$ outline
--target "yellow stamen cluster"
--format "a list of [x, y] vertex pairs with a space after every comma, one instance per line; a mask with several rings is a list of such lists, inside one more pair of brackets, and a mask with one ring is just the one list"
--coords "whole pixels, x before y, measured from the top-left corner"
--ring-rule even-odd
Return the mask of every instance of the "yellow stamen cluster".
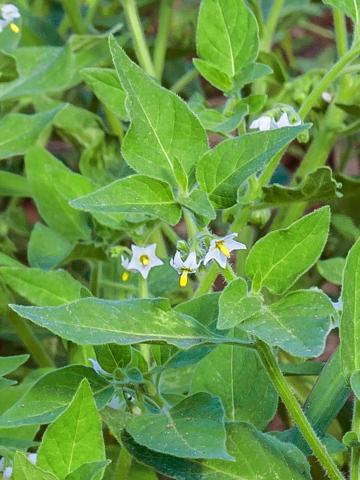
[[123, 282], [129, 281], [128, 280], [130, 276], [130, 275], [128, 271], [124, 271], [122, 274], [121, 278]]
[[189, 270], [183, 269], [180, 276], [179, 281], [180, 287], [184, 288], [185, 287], [186, 287], [188, 282], [188, 278]]
[[140, 257], [140, 261], [142, 264], [142, 265], [146, 266], [148, 265], [150, 261], [148, 256], [146, 255], [141, 255]]
[[222, 253], [228, 258], [230, 258], [230, 252], [229, 250], [226, 246], [224, 241], [217, 241], [216, 244], [216, 248], [218, 248], [221, 252]]
[[18, 33], [20, 32], [20, 28], [14, 23], [12, 23], [14, 22], [10, 23], [10, 28], [14, 33]]

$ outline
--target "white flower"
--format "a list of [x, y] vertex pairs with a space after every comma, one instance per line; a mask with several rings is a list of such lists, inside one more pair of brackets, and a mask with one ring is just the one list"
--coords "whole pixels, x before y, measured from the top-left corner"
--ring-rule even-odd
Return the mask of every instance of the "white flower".
[[267, 115], [264, 115], [256, 119], [251, 123], [250, 128], [251, 129], [257, 129], [261, 131], [265, 131], [270, 130], [274, 128], [276, 128], [273, 118]]
[[197, 271], [201, 262], [197, 263], [196, 256], [196, 252], [192, 251], [184, 262], [182, 259], [179, 251], [177, 251], [173, 259], [170, 260], [170, 264], [173, 268], [177, 270], [180, 275], [179, 283], [181, 287], [186, 287], [188, 280], [188, 275]]
[[97, 374], [102, 375], [111, 375], [111, 374], [103, 369], [97, 360], [92, 358], [87, 359], [89, 360], [92, 365], [92, 367]]
[[15, 19], [21, 17], [20, 12], [18, 8], [15, 5], [11, 4], [6, 4], [2, 6], [1, 10], [2, 16], [7, 22], [11, 22]]
[[223, 268], [225, 268], [227, 261], [230, 257], [230, 252], [234, 250], [246, 249], [246, 246], [243, 244], [234, 240], [237, 235], [238, 234], [234, 233], [221, 238], [213, 239], [210, 244], [210, 247], [205, 257], [204, 261], [204, 265], [205, 265], [212, 260], [214, 260]]
[[28, 460], [34, 465], [36, 465], [37, 459], [37, 453], [29, 453], [27, 456]]
[[8, 22], [2, 19], [0, 19], [0, 31], [1, 33], [8, 24]]
[[156, 255], [156, 244], [152, 244], [145, 247], [141, 247], [133, 245], [131, 247], [133, 255], [128, 265], [128, 270], [136, 270], [141, 274], [144, 279], [147, 279], [149, 273], [152, 268], [158, 266], [162, 265], [163, 263]]
[[299, 119], [292, 122], [290, 122], [288, 114], [285, 112], [283, 112], [279, 119], [276, 123], [276, 128], [281, 128], [286, 127], [297, 126], [301, 124], [301, 120]]
[[329, 92], [325, 91], [323, 92], [322, 92], [321, 96], [323, 100], [327, 103], [330, 103], [332, 100], [332, 96]]
[[110, 401], [109, 403], [108, 401], [107, 407], [108, 407], [114, 410], [120, 410], [122, 407], [123, 403], [120, 399], [118, 395], [114, 395]]
[[124, 273], [123, 271], [121, 278], [122, 278], [122, 281], [126, 282], [129, 278], [130, 275], [129, 270], [129, 266], [130, 260], [126, 257], [122, 255], [121, 258], [121, 264], [124, 269]]
[[13, 467], [10, 466], [6, 468], [5, 469], [3, 473], [3, 480], [9, 480], [12, 476], [13, 471]]

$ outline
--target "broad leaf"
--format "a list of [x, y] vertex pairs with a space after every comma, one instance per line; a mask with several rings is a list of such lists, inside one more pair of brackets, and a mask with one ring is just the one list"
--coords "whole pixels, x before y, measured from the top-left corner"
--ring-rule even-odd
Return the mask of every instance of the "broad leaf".
[[171, 92], [162, 88], [144, 73], [141, 68], [133, 63], [118, 44], [115, 39], [110, 37], [110, 46], [114, 63], [122, 85], [128, 96], [127, 103], [131, 124], [122, 144], [122, 153], [128, 164], [139, 173], [151, 176], [166, 181], [175, 186], [177, 185], [174, 169], [175, 158], [180, 163], [188, 175], [192, 172], [197, 161], [207, 149], [207, 140], [206, 135], [199, 121], [184, 101]]
[[38, 113], [33, 115], [28, 115], [17, 113], [12, 113], [7, 115], [2, 119], [0, 121], [0, 159], [4, 159], [6, 158], [24, 154], [33, 144], [35, 144], [43, 130], [49, 126], [59, 111], [59, 109], [55, 109], [50, 111], [42, 113]]
[[126, 96], [124, 91], [122, 88], [115, 70], [106, 68], [89, 68], [82, 70], [81, 75], [85, 81], [90, 87], [98, 98], [110, 111], [126, 120], [127, 114], [125, 107], [125, 100]]
[[15, 370], [29, 359], [29, 355], [25, 354], [23, 355], [17, 355], [5, 357], [0, 357], [0, 377], [12, 372]]
[[132, 356], [131, 347], [127, 346], [118, 345], [109, 343], [104, 345], [99, 345], [95, 347], [96, 358], [99, 363], [104, 370], [112, 374], [116, 369], [120, 368], [124, 368], [131, 362]]
[[329, 5], [338, 9], [350, 17], [351, 17], [354, 22], [359, 18], [360, 10], [360, 1], [358, 0], [323, 0], [325, 4]]
[[321, 276], [326, 280], [337, 285], [341, 285], [342, 283], [343, 273], [345, 265], [345, 259], [341, 257], [337, 257], [324, 260], [320, 260], [317, 264], [317, 268]]
[[334, 308], [329, 298], [322, 291], [310, 290], [301, 290], [290, 293], [277, 302], [270, 305], [264, 305], [260, 311], [241, 323], [239, 327], [248, 333], [261, 339], [269, 345], [277, 346], [295, 356], [306, 357], [315, 357], [321, 354], [325, 347], [325, 340], [330, 330], [331, 316], [335, 313]]
[[328, 167], [322, 167], [308, 174], [299, 186], [292, 188], [277, 184], [273, 184], [269, 186], [263, 187], [263, 203], [271, 205], [285, 205], [297, 202], [323, 202], [331, 200], [341, 195], [338, 191], [339, 187], [340, 189], [342, 185], [333, 178], [331, 169]]
[[94, 462], [85, 463], [68, 475], [67, 475], [65, 480], [94, 480], [98, 478], [99, 472], [103, 471], [110, 462], [108, 461], [97, 461], [99, 462], [94, 461]]
[[238, 278], [227, 285], [225, 289], [222, 291], [219, 302], [219, 315], [217, 325], [217, 329], [229, 329], [244, 321], [255, 313], [259, 312], [261, 309], [261, 300], [257, 297], [248, 294], [248, 287], [246, 282], [243, 278]]
[[70, 402], [82, 380], [86, 377], [89, 382], [94, 393], [98, 408], [103, 408], [111, 398], [114, 392], [113, 387], [105, 380], [95, 373], [94, 369], [83, 366], [70, 365], [72, 366], [63, 367], [45, 374], [12, 406], [0, 417], [0, 427], [4, 427], [11, 428], [24, 425], [45, 424], [51, 422], [61, 414]]
[[202, 462], [198, 460], [181, 459], [157, 453], [139, 445], [127, 434], [123, 434], [123, 442], [130, 453], [139, 461], [153, 467], [160, 472], [177, 480], [246, 480], [250, 479], [267, 480], [275, 478], [297, 480], [311, 480], [310, 469], [305, 457], [297, 448], [290, 444], [282, 442], [270, 435], [262, 433], [247, 423], [230, 424], [227, 429], [227, 447], [230, 454], [235, 458], [235, 462], [219, 460], [208, 460]]
[[340, 324], [340, 340], [341, 338], [340, 349], [344, 374], [348, 377], [357, 370], [360, 370], [360, 319], [359, 315], [360, 307], [360, 238], [350, 250], [347, 257], [344, 271], [342, 293], [343, 309]]
[[36, 223], [31, 233], [28, 245], [28, 251], [27, 255], [30, 266], [36, 268], [40, 268], [43, 270], [50, 270], [58, 265], [70, 254], [74, 247], [74, 244], [69, 241], [59, 233], [40, 223]]
[[206, 393], [198, 393], [185, 399], [166, 412], [154, 414], [148, 414], [133, 418], [126, 424], [126, 429], [136, 442], [157, 452], [184, 458], [205, 458], [232, 459], [226, 451], [225, 442], [224, 411], [219, 399]]
[[307, 215], [286, 228], [271, 232], [257, 242], [249, 253], [246, 264], [246, 272], [252, 279], [255, 290], [265, 287], [270, 291], [277, 294], [281, 294], [287, 291], [296, 281], [302, 275], [318, 260], [326, 243], [328, 235], [330, 218], [330, 207], [323, 207]]
[[37, 466], [32, 464], [26, 457], [26, 456], [19, 452], [16, 452], [14, 459], [14, 464], [13, 479], [16, 480], [58, 480], [56, 476], [55, 476], [50, 473], [43, 470]]
[[203, 190], [207, 192], [216, 207], [221, 208], [228, 208], [235, 204], [237, 200], [237, 192], [242, 183], [247, 180], [250, 176], [264, 168], [269, 161], [278, 153], [302, 131], [309, 127], [306, 125], [295, 127], [289, 127], [270, 131], [245, 134], [240, 137], [223, 141], [213, 149], [204, 154], [197, 165], [196, 176], [199, 183]]
[[[233, 0], [203, 0], [201, 6], [198, 19], [196, 43], [197, 43], [197, 54], [211, 67], [213, 67], [224, 73], [231, 81], [235, 77], [244, 66], [252, 62], [256, 59], [258, 51], [258, 27], [254, 16], [243, 1]], [[207, 76], [203, 69], [199, 71], [211, 82], [212, 78]]]
[[27, 181], [23, 176], [14, 174], [6, 171], [0, 171], [0, 196], [25, 197], [29, 197], [31, 196], [29, 187]]
[[47, 272], [39, 269], [22, 267], [0, 267], [0, 278], [9, 286], [21, 296], [33, 304], [38, 306], [59, 305], [78, 299], [86, 295], [90, 296], [92, 294], [81, 283], [77, 281], [67, 272], [63, 270], [53, 271]]
[[[69, 474], [86, 463], [93, 462], [103, 462], [105, 459], [105, 450], [102, 432], [102, 424], [101, 419], [96, 407], [91, 388], [87, 380], [85, 378], [80, 384], [78, 389], [70, 404], [66, 409], [46, 430], [39, 449], [37, 463], [39, 467], [54, 474], [61, 480], [65, 479]], [[97, 480], [102, 477], [101, 473], [96, 476]]]
[[191, 388], [192, 393], [205, 391], [220, 397], [225, 410], [226, 420], [230, 422], [245, 421], [250, 423], [261, 429], [265, 428], [276, 412], [277, 406], [277, 395], [257, 353], [253, 350], [230, 345], [217, 347], [196, 365], [192, 379]]
[[159, 180], [143, 175], [134, 175], [118, 180], [87, 195], [73, 200], [69, 204], [77, 209], [93, 213], [143, 213], [155, 216], [173, 225], [177, 224], [180, 220], [181, 210], [174, 198], [173, 194], [169, 185]]
[[26, 157], [26, 173], [34, 200], [42, 217], [52, 229], [58, 232], [64, 236], [70, 241], [74, 241], [80, 239], [90, 239], [90, 228], [88, 224], [88, 218], [86, 214], [78, 211], [70, 206], [68, 202], [72, 199], [90, 192], [93, 188], [91, 182], [84, 177], [71, 171], [62, 163], [45, 150], [41, 148], [33, 147]]
[[186, 197], [180, 197], [179, 201], [182, 205], [193, 211], [196, 214], [200, 216], [205, 218], [207, 222], [216, 218], [216, 213], [210, 202], [207, 194], [203, 191], [197, 188], [196, 188]]
[[11, 306], [18, 314], [64, 338], [82, 345], [96, 345], [110, 343], [125, 344], [133, 344], [143, 342], [166, 342], [184, 348], [201, 343], [209, 339], [211, 335], [204, 327], [189, 316], [173, 311], [166, 300], [156, 300], [138, 299], [119, 301], [104, 300], [96, 298], [86, 298], [68, 304], [56, 307], [28, 307], [16, 305]]

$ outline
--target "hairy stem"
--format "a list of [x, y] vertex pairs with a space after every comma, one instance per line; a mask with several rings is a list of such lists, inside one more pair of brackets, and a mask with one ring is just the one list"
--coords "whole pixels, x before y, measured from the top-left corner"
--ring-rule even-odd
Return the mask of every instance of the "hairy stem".
[[[359, 446], [352, 447], [351, 456], [350, 468], [351, 474], [351, 480], [360, 480], [360, 473], [359, 469], [360, 461], [360, 450]], [[360, 404], [359, 400], [355, 397], [354, 399], [353, 412], [352, 429], [356, 434], [360, 435]]]
[[68, 18], [74, 32], [80, 34], [86, 33], [87, 28], [86, 23], [82, 17], [79, 2], [76, 0], [62, 0], [62, 5], [65, 12]]
[[160, 6], [158, 31], [155, 43], [154, 52], [154, 66], [156, 77], [159, 81], [161, 81], [163, 73], [165, 62], [166, 53], [168, 36], [170, 25], [172, 13], [172, 8], [173, 0], [161, 0]]
[[266, 22], [264, 35], [263, 42], [262, 46], [264, 51], [269, 52], [271, 49], [273, 38], [279, 18], [284, 2], [284, 0], [274, 0], [267, 20]]

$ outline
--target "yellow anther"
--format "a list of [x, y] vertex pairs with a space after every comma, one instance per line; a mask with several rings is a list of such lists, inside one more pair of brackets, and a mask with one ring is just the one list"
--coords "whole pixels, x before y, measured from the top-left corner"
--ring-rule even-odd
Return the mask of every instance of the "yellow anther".
[[188, 274], [189, 272], [187, 270], [183, 270], [180, 276], [179, 283], [182, 288], [186, 287], [188, 282]]
[[229, 250], [226, 246], [224, 242], [225, 241], [217, 241], [216, 244], [216, 248], [218, 248], [221, 252], [222, 253], [228, 258], [230, 258], [230, 252]]
[[18, 33], [20, 32], [20, 28], [14, 23], [12, 23], [14, 22], [10, 23], [10, 28], [14, 33]]
[[142, 265], [146, 266], [148, 265], [150, 261], [148, 256], [146, 255], [141, 255], [140, 257], [140, 261], [142, 264]]
[[128, 271], [124, 271], [122, 274], [121, 278], [123, 282], [129, 281], [128, 280], [130, 276], [130, 275]]

